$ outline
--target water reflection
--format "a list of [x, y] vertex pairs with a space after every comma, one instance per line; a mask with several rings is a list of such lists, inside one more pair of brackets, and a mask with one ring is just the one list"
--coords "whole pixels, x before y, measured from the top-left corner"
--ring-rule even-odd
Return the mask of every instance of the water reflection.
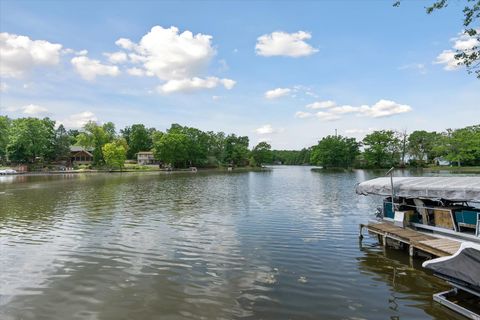
[[278, 167], [269, 172], [175, 174], [169, 175], [154, 173], [136, 174], [41, 176], [19, 176], [0, 184], [0, 319], [65, 319], [65, 315], [77, 319], [229, 319], [233, 318], [270, 319], [380, 319], [391, 318], [420, 319], [449, 317], [449, 313], [431, 302], [431, 294], [442, 287], [442, 283], [422, 271], [418, 264], [374, 247], [358, 247], [358, 223], [367, 221], [378, 204], [373, 198], [355, 196], [354, 183], [376, 176], [376, 172], [356, 171], [341, 173], [311, 172], [308, 167]]

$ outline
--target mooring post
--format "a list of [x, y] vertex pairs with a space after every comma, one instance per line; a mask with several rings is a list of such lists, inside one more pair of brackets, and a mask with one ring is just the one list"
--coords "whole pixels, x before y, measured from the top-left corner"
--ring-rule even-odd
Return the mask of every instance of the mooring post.
[[359, 227], [359, 239], [362, 240], [363, 238], [362, 229], [363, 231], [363, 224], [360, 224]]

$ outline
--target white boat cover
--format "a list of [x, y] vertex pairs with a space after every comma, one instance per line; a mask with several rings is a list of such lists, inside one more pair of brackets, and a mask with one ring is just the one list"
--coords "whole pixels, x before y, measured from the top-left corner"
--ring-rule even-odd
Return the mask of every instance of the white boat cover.
[[467, 284], [470, 287], [480, 293], [480, 245], [469, 242], [463, 242], [459, 250], [454, 255], [425, 261], [422, 265], [425, 268], [429, 269], [442, 276], [446, 277], [451, 280]]
[[[480, 202], [480, 177], [393, 177], [393, 183], [395, 196], [400, 197], [438, 200], [443, 199], [453, 201], [459, 201]], [[356, 186], [356, 193], [363, 195], [374, 195], [389, 196], [392, 194], [390, 177], [383, 177], [363, 182]]]

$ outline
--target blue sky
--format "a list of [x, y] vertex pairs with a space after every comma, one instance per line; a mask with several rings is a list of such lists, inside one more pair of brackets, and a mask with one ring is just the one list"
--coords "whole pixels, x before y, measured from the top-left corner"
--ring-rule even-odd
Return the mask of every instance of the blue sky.
[[15, 1], [1, 0], [0, 5], [1, 56], [0, 63], [1, 78], [0, 113], [11, 117], [32, 116], [49, 116], [69, 127], [78, 127], [87, 120], [112, 121], [120, 128], [139, 122], [164, 131], [172, 123], [249, 136], [252, 145], [262, 140], [269, 141], [274, 148], [300, 148], [309, 146], [337, 129], [340, 134], [361, 138], [374, 129], [441, 130], [478, 124], [480, 117], [480, 82], [449, 59], [454, 46], [471, 43], [459, 36], [462, 29], [462, 1], [451, 3], [448, 8], [427, 16], [424, 7], [433, 1], [403, 1], [399, 8], [394, 8], [391, 1], [245, 1], [239, 2], [217, 1], [174, 2], [138, 1]]

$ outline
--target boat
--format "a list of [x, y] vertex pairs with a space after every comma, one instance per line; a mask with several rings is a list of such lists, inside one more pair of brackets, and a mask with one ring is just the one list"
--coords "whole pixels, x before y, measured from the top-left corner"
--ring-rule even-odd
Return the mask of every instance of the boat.
[[382, 177], [362, 182], [356, 186], [356, 193], [362, 195], [375, 195], [384, 197], [382, 208], [377, 209], [377, 219], [391, 224], [399, 229], [415, 230], [420, 234], [437, 234], [443, 242], [447, 239], [454, 239], [461, 244], [459, 249], [452, 254], [423, 262], [423, 267], [434, 272], [434, 275], [446, 281], [452, 285], [453, 289], [432, 295], [435, 301], [470, 319], [480, 320], [480, 177], [394, 177]]
[[468, 241], [480, 242], [480, 177], [381, 177], [360, 183], [356, 187], [356, 193], [362, 195], [375, 195], [384, 196], [383, 207], [378, 209], [377, 216], [384, 221], [389, 221], [402, 226], [408, 226], [420, 230], [427, 231]]

